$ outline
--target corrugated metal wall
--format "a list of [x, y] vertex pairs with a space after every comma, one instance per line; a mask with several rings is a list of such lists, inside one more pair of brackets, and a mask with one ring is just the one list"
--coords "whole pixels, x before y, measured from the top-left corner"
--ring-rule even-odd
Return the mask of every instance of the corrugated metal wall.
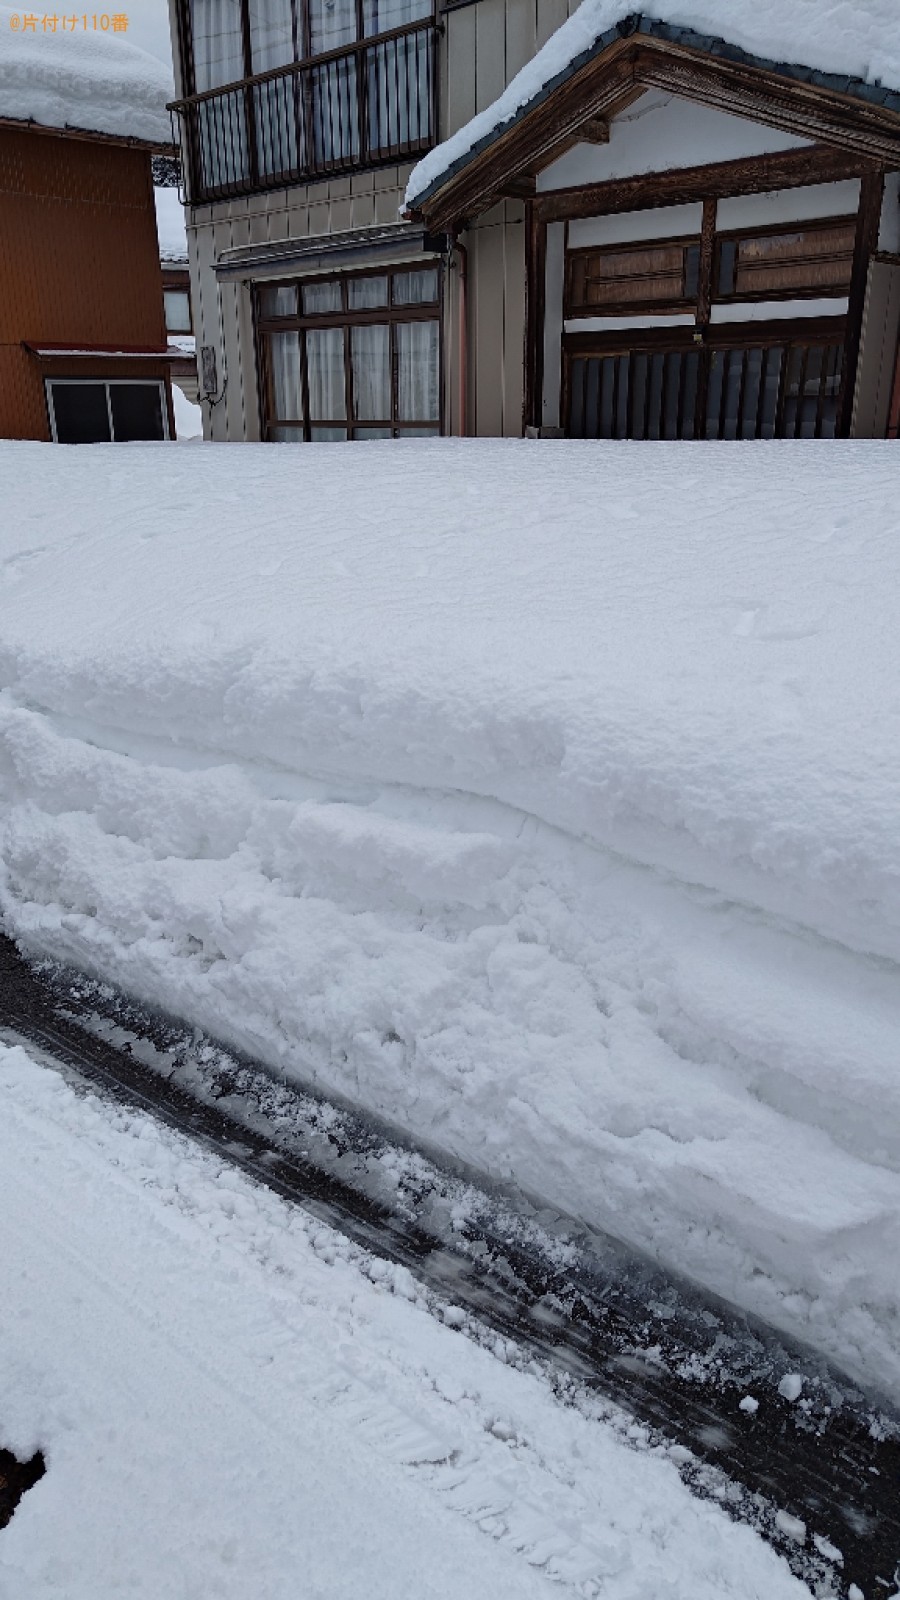
[[165, 347], [166, 340], [149, 153], [96, 141], [0, 127], [0, 437], [48, 438], [41, 374], [36, 361], [22, 350], [21, 342], [72, 345], [91, 344]]

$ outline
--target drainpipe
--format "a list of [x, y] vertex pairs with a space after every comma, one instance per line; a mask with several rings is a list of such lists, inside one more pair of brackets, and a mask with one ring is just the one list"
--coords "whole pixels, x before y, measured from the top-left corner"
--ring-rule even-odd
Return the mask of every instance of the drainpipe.
[[468, 275], [468, 253], [466, 247], [455, 237], [453, 242], [458, 258], [459, 285], [458, 294], [459, 344], [458, 350], [459, 370], [459, 388], [458, 397], [459, 419], [459, 437], [467, 437], [467, 297]]

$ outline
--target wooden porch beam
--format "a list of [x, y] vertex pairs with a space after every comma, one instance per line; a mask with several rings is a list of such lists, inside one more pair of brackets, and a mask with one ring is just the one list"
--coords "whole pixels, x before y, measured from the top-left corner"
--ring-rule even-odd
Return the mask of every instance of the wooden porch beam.
[[608, 144], [610, 139], [610, 127], [608, 118], [593, 116], [586, 119], [576, 130], [576, 140], [598, 144]]
[[900, 134], [896, 115], [862, 101], [769, 71], [702, 55], [683, 46], [668, 44], [663, 48], [647, 40], [635, 53], [635, 81], [647, 89], [662, 89], [719, 110], [753, 119], [788, 133], [865, 154], [887, 165], [900, 160]]
[[545, 223], [681, 204], [862, 177], [881, 169], [871, 158], [821, 145], [777, 153], [640, 175], [538, 194], [535, 201], [537, 214]]

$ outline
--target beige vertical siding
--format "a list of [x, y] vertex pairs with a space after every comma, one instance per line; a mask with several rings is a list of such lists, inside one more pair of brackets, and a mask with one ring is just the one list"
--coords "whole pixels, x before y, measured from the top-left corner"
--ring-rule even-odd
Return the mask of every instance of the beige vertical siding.
[[885, 438], [893, 384], [900, 326], [900, 259], [874, 260], [870, 266], [862, 326], [855, 401], [851, 430], [852, 437]]

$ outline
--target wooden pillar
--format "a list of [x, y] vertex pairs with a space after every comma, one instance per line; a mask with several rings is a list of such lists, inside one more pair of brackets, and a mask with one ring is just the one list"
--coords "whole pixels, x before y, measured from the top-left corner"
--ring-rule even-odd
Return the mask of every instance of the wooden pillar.
[[525, 208], [525, 242], [526, 306], [525, 325], [523, 431], [528, 427], [540, 428], [542, 423], [547, 230], [546, 223], [538, 216], [533, 201], [527, 201]]
[[865, 172], [860, 181], [860, 196], [848, 307], [842, 387], [841, 415], [838, 435], [844, 437], [849, 436], [854, 406], [862, 323], [870, 258], [877, 245], [884, 186], [883, 170]]

